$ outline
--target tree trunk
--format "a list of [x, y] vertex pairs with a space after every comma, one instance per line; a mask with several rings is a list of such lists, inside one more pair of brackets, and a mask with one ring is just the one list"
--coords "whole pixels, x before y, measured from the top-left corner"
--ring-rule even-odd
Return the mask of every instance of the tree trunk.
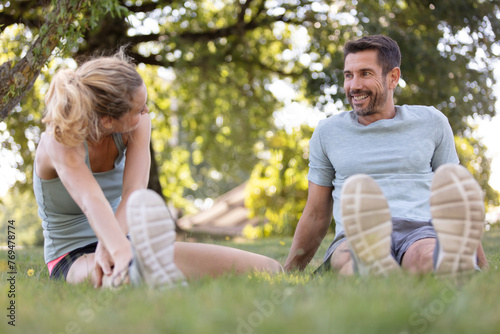
[[[42, 68], [47, 62], [53, 51], [60, 43], [79, 13], [82, 6], [85, 2], [84, 0], [60, 0], [51, 2], [56, 4], [51, 12], [47, 16], [47, 21], [40, 29], [39, 35], [35, 41], [30, 47], [25, 56], [18, 62], [13, 65], [11, 61], [6, 62], [0, 65], [0, 121], [9, 115], [11, 111], [23, 98], [32, 87]], [[64, 9], [64, 16], [61, 10]]]
[[[151, 140], [150, 145], [151, 164], [150, 169], [149, 179], [147, 188], [152, 190], [159, 194], [163, 198], [165, 199], [162, 191], [162, 187], [159, 178], [158, 165], [155, 157], [155, 153]], [[183, 229], [179, 227], [175, 218], [173, 219], [175, 220], [176, 232], [178, 234], [182, 234], [187, 233]], [[174, 217], [178, 217], [178, 212], [174, 212]]]
[[152, 190], [159, 194], [159, 195], [163, 197], [162, 187], [159, 180], [158, 165], [155, 157], [155, 153], [153, 147], [152, 142], [150, 142], [150, 146], [151, 164], [150, 169], [149, 180], [147, 188]]

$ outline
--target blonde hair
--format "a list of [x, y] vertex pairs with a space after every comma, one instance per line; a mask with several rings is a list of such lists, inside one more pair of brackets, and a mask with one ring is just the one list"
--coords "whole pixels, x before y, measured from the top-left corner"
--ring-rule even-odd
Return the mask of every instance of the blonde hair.
[[57, 141], [68, 146], [75, 146], [83, 142], [88, 138], [92, 140], [99, 140], [103, 134], [100, 128], [100, 117], [109, 116], [116, 119], [120, 118], [131, 110], [133, 95], [138, 88], [142, 86], [143, 81], [128, 57], [121, 51], [113, 56], [97, 58], [86, 62], [75, 70], [67, 69], [58, 71], [51, 83], [45, 98], [46, 109], [43, 122], [47, 124], [47, 128], [54, 136]]

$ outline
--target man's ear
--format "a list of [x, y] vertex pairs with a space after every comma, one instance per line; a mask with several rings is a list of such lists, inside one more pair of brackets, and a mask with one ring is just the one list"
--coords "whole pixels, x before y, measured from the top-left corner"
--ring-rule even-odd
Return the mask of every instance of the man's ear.
[[110, 130], [113, 128], [113, 121], [112, 117], [108, 116], [102, 116], [100, 119], [102, 125], [105, 129]]
[[389, 81], [389, 88], [390, 90], [394, 90], [397, 86], [399, 82], [399, 80], [401, 76], [401, 71], [399, 67], [395, 67], [389, 72], [387, 77]]

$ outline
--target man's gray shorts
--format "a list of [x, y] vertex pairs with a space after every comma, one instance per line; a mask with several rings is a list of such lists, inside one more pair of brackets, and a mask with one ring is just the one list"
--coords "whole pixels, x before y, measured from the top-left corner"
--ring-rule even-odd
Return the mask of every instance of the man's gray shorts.
[[[393, 230], [391, 236], [392, 241], [391, 244], [391, 253], [398, 263], [401, 264], [404, 254], [412, 244], [421, 239], [430, 238], [437, 238], [437, 235], [432, 225], [431, 221], [421, 221], [402, 218], [392, 218], [393, 226]], [[342, 232], [341, 234], [337, 235], [327, 250], [325, 255], [323, 264], [315, 271], [319, 273], [330, 269], [330, 259], [333, 253], [338, 246], [348, 240]]]

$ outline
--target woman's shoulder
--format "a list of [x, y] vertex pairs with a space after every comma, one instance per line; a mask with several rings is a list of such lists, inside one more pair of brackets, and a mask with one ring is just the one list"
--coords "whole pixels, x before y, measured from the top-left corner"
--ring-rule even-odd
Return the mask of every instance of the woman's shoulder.
[[58, 151], [66, 151], [77, 150], [83, 147], [83, 143], [79, 145], [71, 146], [65, 144], [58, 141], [52, 133], [48, 131], [41, 133], [41, 137], [37, 147], [37, 152], [42, 151], [48, 152], [50, 153], [54, 153]]
[[48, 132], [43, 132], [41, 135], [39, 143], [37, 145], [36, 152], [36, 156], [38, 160], [42, 156], [46, 156], [49, 148], [54, 147], [54, 144], [57, 142], [52, 134]]
[[49, 133], [45, 132], [41, 134], [40, 140], [37, 146], [35, 157], [35, 166], [36, 174], [42, 179], [52, 179], [57, 177], [57, 172], [56, 174], [55, 168], [52, 162], [52, 159], [49, 153], [50, 148], [54, 146], [55, 138]]
[[37, 159], [43, 159], [45, 163], [54, 166], [61, 163], [66, 165], [70, 164], [80, 164], [85, 158], [85, 148], [83, 143], [73, 146], [66, 145], [58, 141], [52, 133], [48, 132], [44, 132], [41, 137], [36, 153]]

